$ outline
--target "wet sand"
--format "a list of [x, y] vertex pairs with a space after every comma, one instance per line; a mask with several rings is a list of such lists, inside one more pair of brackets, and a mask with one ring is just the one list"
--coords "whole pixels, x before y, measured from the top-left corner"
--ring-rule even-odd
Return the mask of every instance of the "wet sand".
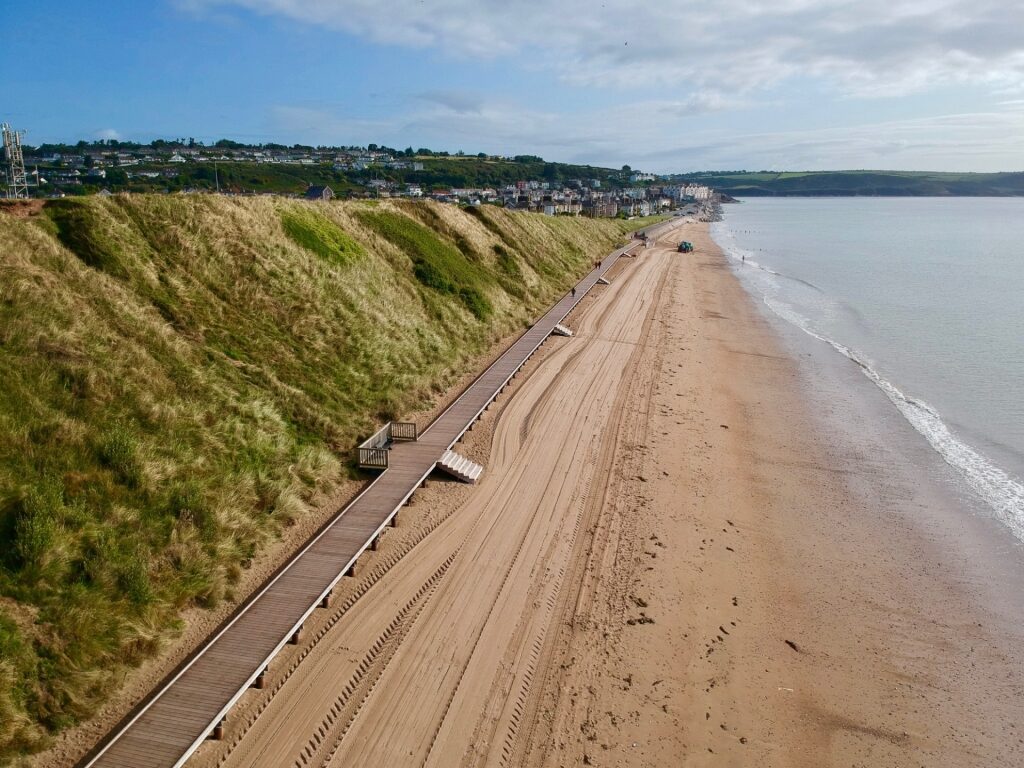
[[476, 488], [437, 480], [424, 490], [338, 598], [338, 609], [320, 612], [305, 641], [274, 665], [267, 690], [250, 692], [229, 719], [225, 741], [205, 745], [191, 765], [667, 766], [686, 765], [839, 766], [979, 766], [1024, 764], [1022, 639], [1012, 607], [993, 604], [994, 579], [1020, 577], [1010, 551], [1005, 572], [981, 567], [958, 547], [957, 529], [925, 526], [947, 514], [951, 500], [894, 468], [901, 448], [883, 431], [863, 439], [835, 427], [864, 415], [850, 404], [809, 396], [807, 374], [733, 275], [701, 224], [679, 234], [697, 245], [695, 255], [655, 247], [617, 265], [609, 287], [600, 289], [569, 318], [576, 337], [551, 340], [460, 448], [488, 468]]

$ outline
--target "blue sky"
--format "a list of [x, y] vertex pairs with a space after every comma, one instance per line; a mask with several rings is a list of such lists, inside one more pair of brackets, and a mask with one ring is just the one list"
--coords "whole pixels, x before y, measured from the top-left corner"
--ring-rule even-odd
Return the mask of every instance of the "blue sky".
[[528, 0], [500, 3], [483, 0], [152, 0], [146, 3], [39, 0], [13, 9], [0, 60], [23, 75], [0, 86], [0, 118], [28, 131], [28, 143], [114, 136], [145, 141], [160, 137], [339, 144], [381, 144], [504, 154], [537, 153], [549, 159], [652, 170], [897, 168], [917, 170], [1024, 170], [1024, 4], [1007, 0], [731, 0], [724, 4], [678, 0], [643, 4], [621, 0]]

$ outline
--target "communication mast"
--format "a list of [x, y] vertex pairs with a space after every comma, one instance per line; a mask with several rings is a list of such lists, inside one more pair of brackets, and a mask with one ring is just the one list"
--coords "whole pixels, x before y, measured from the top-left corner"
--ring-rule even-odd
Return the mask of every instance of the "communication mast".
[[7, 179], [7, 198], [12, 199], [27, 198], [29, 185], [24, 163], [21, 141], [22, 132], [14, 131], [8, 123], [2, 123], [2, 130], [5, 170]]

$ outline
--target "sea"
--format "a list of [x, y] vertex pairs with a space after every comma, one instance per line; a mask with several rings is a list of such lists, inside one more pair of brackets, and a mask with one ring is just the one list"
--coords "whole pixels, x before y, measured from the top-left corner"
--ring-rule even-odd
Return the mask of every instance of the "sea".
[[724, 219], [712, 225], [712, 233], [744, 285], [774, 317], [831, 355], [842, 356], [884, 395], [893, 414], [898, 413], [947, 467], [943, 480], [1024, 543], [1024, 198], [752, 198], [724, 206]]

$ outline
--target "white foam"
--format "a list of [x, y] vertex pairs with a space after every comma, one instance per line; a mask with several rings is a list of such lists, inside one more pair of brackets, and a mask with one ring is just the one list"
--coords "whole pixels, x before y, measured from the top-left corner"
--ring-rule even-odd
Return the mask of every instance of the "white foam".
[[[966, 483], [993, 511], [997, 519], [1007, 526], [1016, 538], [1024, 543], [1024, 484], [993, 463], [951, 430], [935, 409], [923, 401], [907, 395], [894, 384], [880, 375], [865, 356], [841, 343], [824, 335], [815, 329], [810, 321], [788, 305], [771, 297], [766, 290], [761, 297], [772, 312], [816, 339], [825, 343], [858, 365], [862, 372], [879, 387], [907, 420], [929, 443], [949, 465], [956, 469]], [[747, 255], [731, 242], [725, 251], [736, 262], [740, 261], [736, 254]], [[773, 275], [780, 276], [777, 272], [748, 258], [745, 262]]]

